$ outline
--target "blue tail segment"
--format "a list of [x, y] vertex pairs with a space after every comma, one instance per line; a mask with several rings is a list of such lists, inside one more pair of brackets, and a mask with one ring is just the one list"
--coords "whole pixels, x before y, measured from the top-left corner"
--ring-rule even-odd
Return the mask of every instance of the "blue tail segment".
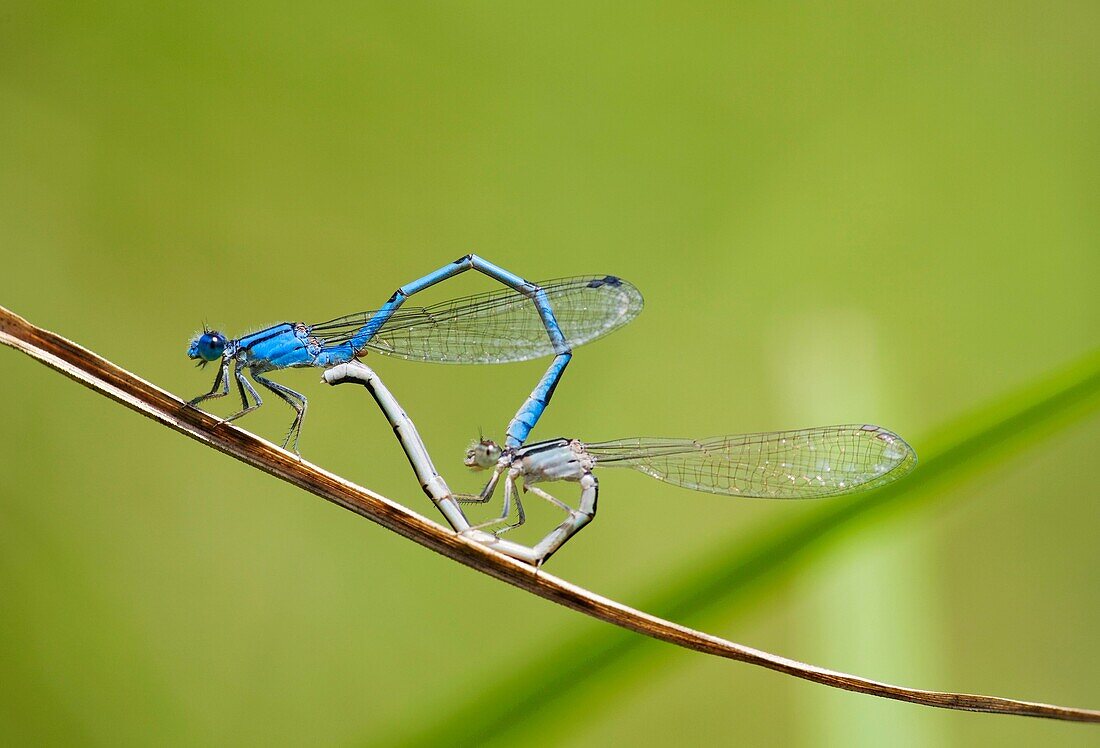
[[565, 369], [572, 357], [569, 351], [557, 356], [509, 425], [506, 432], [506, 447], [519, 447], [524, 443], [548, 405]]
[[538, 286], [471, 253], [419, 279], [398, 289], [384, 306], [343, 346], [322, 352], [317, 359], [317, 365], [329, 366], [348, 361], [361, 351], [412, 295], [469, 270], [478, 271], [531, 299], [538, 311], [557, 356], [538, 385], [516, 415], [509, 428], [509, 446], [520, 446], [542, 415], [569, 359], [570, 351], [545, 293]]
[[[387, 302], [349, 342], [357, 354], [390, 319], [408, 298], [441, 282], [470, 270], [476, 270], [498, 281], [525, 296], [531, 297], [539, 288], [512, 273], [471, 253], [398, 289]], [[547, 312], [540, 307], [539, 311], [553, 339], [555, 330], [560, 338], [560, 331], [552, 313], [547, 306]]]

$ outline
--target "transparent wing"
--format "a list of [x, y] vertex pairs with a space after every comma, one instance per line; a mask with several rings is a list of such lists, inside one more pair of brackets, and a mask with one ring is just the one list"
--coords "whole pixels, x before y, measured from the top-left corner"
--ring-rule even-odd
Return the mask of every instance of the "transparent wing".
[[586, 445], [587, 450], [597, 460], [597, 465], [629, 467], [664, 481], [696, 490], [736, 496], [785, 499], [814, 498], [874, 488], [902, 477], [915, 465], [916, 455], [910, 446], [896, 434], [873, 425], [843, 425], [787, 431], [717, 437], [701, 440], [634, 438]]
[[[384, 354], [414, 360], [449, 363], [498, 363], [523, 361], [552, 355], [555, 351], [533, 301], [510, 288], [448, 300], [426, 307], [401, 307], [379, 330], [366, 347]], [[564, 336], [572, 347], [594, 340], [633, 320], [641, 311], [643, 304], [640, 292], [632, 284], [613, 276], [587, 276], [557, 279], [541, 283]], [[375, 311], [365, 311], [312, 326], [312, 332], [325, 346], [346, 342], [373, 317]]]

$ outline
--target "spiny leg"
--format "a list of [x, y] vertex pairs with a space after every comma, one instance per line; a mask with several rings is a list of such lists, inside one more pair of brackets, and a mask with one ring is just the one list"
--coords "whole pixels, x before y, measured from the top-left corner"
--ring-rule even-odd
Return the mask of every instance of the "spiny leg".
[[[536, 566], [540, 567], [554, 553], [593, 519], [596, 513], [598, 494], [598, 482], [591, 472], [586, 472], [580, 480], [581, 494], [577, 510], [568, 509], [569, 517], [532, 549], [536, 560]], [[551, 500], [555, 504], [563, 504], [545, 492], [532, 490], [535, 494]]]
[[[241, 415], [262, 403], [254, 391], [253, 394], [257, 402], [255, 406], [250, 405], [247, 395], [245, 387], [247, 383], [243, 375], [243, 372], [238, 368], [235, 373], [237, 382], [237, 388], [242, 404], [242, 411], [237, 415]], [[248, 390], [253, 390], [250, 386]]]
[[542, 498], [563, 511], [568, 515], [574, 511], [571, 507], [537, 486], [525, 483], [524, 489]]
[[220, 366], [211, 390], [207, 393], [192, 399], [186, 404], [189, 406], [194, 406], [208, 399], [222, 397], [228, 394], [229, 390], [229, 363], [225, 362]]
[[[570, 509], [568, 518], [533, 547], [494, 537], [482, 541], [495, 550], [531, 564], [539, 568], [545, 562], [572, 537], [587, 525], [595, 517], [598, 494], [598, 480], [589, 472], [584, 474], [579, 482], [581, 489], [581, 495], [577, 510]], [[545, 491], [532, 491], [544, 498]]]
[[483, 504], [488, 502], [492, 497], [494, 493], [501, 474], [508, 468], [508, 463], [501, 460], [494, 469], [489, 481], [479, 494], [454, 494], [455, 499], [460, 503], [465, 504]]
[[513, 486], [510, 478], [505, 482], [504, 493], [503, 508], [500, 516], [474, 525], [469, 528], [471, 531], [482, 530], [488, 527], [505, 522], [510, 512], [510, 508], [513, 491]]
[[511, 453], [506, 453], [499, 458], [487, 483], [480, 493], [476, 495], [462, 494], [454, 494], [454, 499], [460, 503], [487, 503], [493, 495], [501, 475], [507, 470], [509, 475], [506, 480], [504, 501], [501, 516], [479, 524], [470, 529], [477, 530], [500, 523], [506, 520], [510, 513], [510, 502], [514, 496], [517, 510], [517, 521], [493, 532], [498, 536], [509, 530], [522, 525], [526, 521], [525, 512], [516, 484], [516, 480], [520, 473], [519, 469], [513, 466]]
[[296, 415], [282, 445], [285, 449], [290, 442], [293, 435], [293, 450], [295, 454], [300, 454], [298, 450], [298, 441], [302, 424], [307, 407], [307, 400], [304, 395], [276, 382], [269, 380], [258, 374], [252, 374], [255, 381], [273, 392], [296, 411]]
[[507, 525], [493, 533], [498, 537], [508, 531], [521, 526], [526, 522], [525, 512], [519, 491], [517, 491], [513, 480], [512, 484], [514, 493], [514, 497], [517, 513], [517, 519], [515, 523]]
[[[234, 375], [237, 381], [238, 390], [242, 400], [243, 409], [225, 419], [224, 422], [231, 422], [260, 407], [263, 403], [262, 399], [257, 392], [247, 380], [244, 375], [244, 368], [238, 363], [235, 368]], [[252, 396], [254, 403], [250, 405], [246, 393]]]
[[503, 508], [500, 516], [473, 526], [470, 530], [480, 530], [495, 525], [506, 522], [511, 512], [511, 504], [514, 497], [517, 509], [517, 521], [493, 533], [498, 535], [508, 530], [521, 525], [525, 522], [525, 512], [519, 499], [515, 481], [520, 472], [515, 468], [511, 468], [505, 482]]

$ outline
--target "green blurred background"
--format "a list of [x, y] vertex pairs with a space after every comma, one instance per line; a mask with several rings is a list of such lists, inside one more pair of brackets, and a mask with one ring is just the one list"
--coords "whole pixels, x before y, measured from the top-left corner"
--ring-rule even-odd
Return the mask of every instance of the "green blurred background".
[[[206, 391], [213, 376], [185, 360], [186, 339], [205, 321], [234, 335], [281, 319], [319, 320], [381, 304], [397, 286], [472, 250], [532, 279], [591, 273], [621, 273], [644, 291], [647, 311], [627, 329], [579, 351], [534, 437], [695, 436], [856, 421], [883, 423], [927, 451], [931, 435], [965, 431], [970, 415], [1100, 346], [1100, 54], [1097, 3], [925, 3], [918, 8], [875, 3], [441, 4], [32, 3], [7, 1], [0, 11], [0, 303], [187, 398]], [[610, 636], [602, 625], [479, 575], [127, 411], [6, 349], [0, 368], [6, 403], [0, 455], [0, 739], [7, 743], [364, 745], [418, 742], [437, 729], [476, 743], [455, 715], [479, 707], [503, 739], [585, 746], [616, 742], [865, 745], [1097, 744], [1097, 728], [927, 709], [827, 689], [755, 668], [647, 643], [565, 700], [539, 709], [539, 678], [564, 678], [545, 657], [565, 644]], [[1096, 591], [1100, 419], [1087, 414], [1024, 436], [1020, 448], [927, 488], [909, 512], [869, 519], [693, 623], [734, 640], [812, 663], [910, 685], [1100, 708], [1100, 596]], [[615, 472], [603, 475], [600, 518], [551, 562], [549, 571], [629, 604], [677, 590], [706, 557], [819, 512], [821, 504], [731, 501]], [[498, 436], [546, 363], [454, 368], [378, 359], [372, 362], [409, 411], [452, 486], [474, 488], [459, 459], [479, 426]], [[311, 397], [303, 455], [435, 519], [386, 424], [363, 392], [323, 388], [312, 369], [278, 377]], [[267, 438], [280, 438], [291, 413], [275, 402], [240, 424]], [[535, 700], [497, 694], [512, 673], [528, 673]], [[490, 288], [487, 280], [464, 276], [430, 298]]]

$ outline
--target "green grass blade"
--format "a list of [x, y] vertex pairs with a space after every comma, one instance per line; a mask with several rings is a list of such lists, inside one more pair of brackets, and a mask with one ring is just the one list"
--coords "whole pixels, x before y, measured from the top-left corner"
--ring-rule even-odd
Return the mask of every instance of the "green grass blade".
[[[886, 517], [928, 506], [947, 494], [938, 488], [1005, 459], [1043, 435], [1084, 417], [1100, 405], [1100, 352], [1096, 352], [940, 430], [936, 435], [917, 443], [921, 461], [910, 477], [878, 490], [828, 502], [810, 517], [762, 532], [757, 538], [719, 547], [685, 565], [680, 574], [669, 577], [684, 580], [675, 588], [653, 596], [638, 607], [678, 622], [696, 626], [707, 615], [745, 605], [781, 573], [791, 573], [852, 532], [883, 524]], [[396, 735], [385, 744], [426, 745], [478, 745], [513, 740], [543, 720], [562, 726], [557, 717], [565, 711], [578, 715], [567, 703], [583, 703], [582, 691], [599, 690], [604, 700], [616, 691], [605, 686], [608, 678], [649, 658], [673, 652], [649, 639], [611, 627], [595, 627], [528, 663], [522, 669], [448, 713], [416, 735]]]

